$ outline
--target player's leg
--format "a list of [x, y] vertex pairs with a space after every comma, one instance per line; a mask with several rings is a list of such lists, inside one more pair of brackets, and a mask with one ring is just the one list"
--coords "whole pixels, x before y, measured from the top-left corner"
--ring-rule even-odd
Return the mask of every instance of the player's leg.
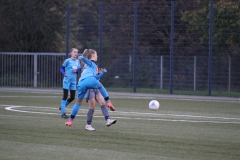
[[72, 123], [79, 110], [81, 106], [82, 102], [87, 90], [86, 85], [87, 82], [88, 84], [88, 80], [86, 78], [84, 81], [83, 79], [80, 83], [79, 81], [78, 88], [77, 99], [72, 109], [71, 115], [68, 121], [68, 122], [65, 123], [66, 126], [72, 126]]
[[95, 108], [95, 94], [94, 90], [96, 89], [88, 89], [88, 90], [85, 96], [86, 100], [89, 105], [89, 109], [87, 115], [87, 122], [85, 128], [85, 130], [92, 131], [96, 131], [94, 130], [96, 129], [91, 126], [94, 112]]
[[100, 106], [102, 111], [102, 115], [103, 114], [106, 121], [106, 124], [108, 127], [117, 122], [118, 121], [114, 119], [110, 119], [109, 113], [105, 104], [104, 98], [103, 97], [100, 93], [99, 90], [95, 90], [96, 98], [96, 99]]
[[82, 101], [82, 99], [77, 99], [72, 109], [71, 115], [68, 121], [68, 122], [65, 123], [66, 126], [72, 126], [72, 123], [74, 119], [78, 112], [78, 111], [80, 108]]
[[66, 108], [68, 104], [72, 102], [75, 98], [76, 90], [70, 90], [70, 96], [67, 100], [65, 106]]
[[65, 107], [75, 99], [76, 87], [76, 81], [75, 81], [71, 83], [69, 87], [70, 92], [70, 96], [67, 100], [66, 102], [66, 106]]
[[[61, 111], [61, 117], [67, 119], [69, 118], [66, 114], [65, 110], [66, 106], [70, 103], [75, 99], [76, 87], [76, 82], [73, 83], [63, 82], [65, 88], [64, 90], [63, 98], [61, 102], [61, 107], [59, 108]], [[70, 96], [68, 99], [68, 89], [71, 91], [70, 92]], [[67, 90], [66, 88], [67, 88], [68, 88]]]
[[102, 95], [107, 103], [107, 107], [108, 106], [110, 110], [115, 111], [115, 109], [112, 103], [109, 98], [108, 93], [104, 86], [102, 84], [101, 87], [99, 89]]
[[63, 97], [61, 101], [61, 108], [60, 106], [61, 113], [61, 117], [65, 119], [70, 118], [66, 115], [65, 108], [68, 95], [68, 90], [64, 88], [63, 89]]
[[67, 126], [71, 126], [72, 124], [72, 122], [77, 114], [78, 111], [81, 105], [83, 99], [87, 91], [87, 89], [92, 89], [101, 87], [101, 83], [98, 80], [97, 81], [95, 77], [88, 77], [84, 79], [78, 83], [78, 94], [77, 92], [78, 97], [77, 100], [72, 109], [71, 115], [69, 121], [65, 123]]

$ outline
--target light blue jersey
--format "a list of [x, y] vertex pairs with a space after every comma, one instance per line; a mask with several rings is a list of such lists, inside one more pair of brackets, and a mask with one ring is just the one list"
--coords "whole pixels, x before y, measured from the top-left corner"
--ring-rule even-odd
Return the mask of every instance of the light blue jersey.
[[76, 77], [77, 79], [76, 75], [77, 73], [73, 71], [75, 70], [79, 71], [81, 67], [80, 64], [80, 63], [78, 59], [76, 59], [69, 58], [65, 60], [62, 66], [66, 67], [65, 68], [65, 74], [69, 75], [68, 76], [64, 76], [63, 81], [63, 88], [65, 89], [72, 90], [76, 90]]
[[81, 74], [81, 78], [80, 76], [79, 82], [86, 78], [87, 77], [91, 76], [94, 77], [97, 75], [97, 65], [92, 61], [82, 56], [81, 57], [81, 58], [86, 65], [87, 65], [83, 72]]
[[[77, 94], [78, 100], [83, 100], [84, 97], [88, 89], [99, 89], [102, 95], [107, 95], [107, 91], [106, 90], [102, 85], [99, 80], [98, 81], [96, 77], [97, 73], [97, 67], [96, 63], [82, 56], [80, 56], [80, 57], [87, 66], [82, 73], [80, 78], [79, 79], [78, 86], [78, 90]], [[71, 114], [70, 121], [73, 121], [74, 118], [77, 114], [80, 108], [81, 104], [76, 102], [73, 107], [72, 110]]]
[[102, 86], [101, 84], [95, 77], [97, 74], [97, 67], [96, 63], [88, 59], [83, 56], [80, 56], [80, 57], [87, 66], [84, 67], [86, 67], [82, 73], [81, 72], [81, 77], [79, 78], [78, 87], [78, 99], [83, 99], [85, 94], [86, 94], [87, 89], [94, 89], [98, 88]]

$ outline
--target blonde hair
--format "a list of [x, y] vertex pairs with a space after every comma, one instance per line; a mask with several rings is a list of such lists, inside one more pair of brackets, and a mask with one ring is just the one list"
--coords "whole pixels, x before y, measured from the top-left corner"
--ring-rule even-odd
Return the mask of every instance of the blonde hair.
[[90, 59], [92, 58], [92, 55], [96, 53], [96, 51], [92, 49], [85, 49], [82, 55], [87, 58]]

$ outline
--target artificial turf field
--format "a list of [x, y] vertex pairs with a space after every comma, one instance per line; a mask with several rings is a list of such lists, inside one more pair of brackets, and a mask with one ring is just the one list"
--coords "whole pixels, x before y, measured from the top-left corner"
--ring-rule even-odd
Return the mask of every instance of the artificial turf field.
[[[80, 160], [145, 160], [149, 159], [154, 160], [240, 160], [240, 101], [210, 100], [164, 98], [160, 97], [162, 96], [141, 98], [132, 96], [125, 96], [110, 95], [116, 109], [116, 112], [109, 111], [111, 118], [117, 119], [117, 123], [109, 127], [105, 126], [105, 121], [103, 117], [99, 106], [97, 105], [95, 110], [92, 126], [97, 130], [92, 132], [84, 130], [88, 105], [84, 102], [75, 119], [72, 127], [65, 127], [66, 120], [60, 117], [60, 111], [58, 110], [62, 94], [61, 90], [56, 90], [44, 92], [8, 91], [1, 90], [0, 95], [0, 160], [59, 160], [65, 159]], [[159, 111], [152, 111], [148, 109], [148, 102], [153, 99], [157, 99], [161, 105]], [[73, 102], [67, 108], [67, 114], [70, 114]]]

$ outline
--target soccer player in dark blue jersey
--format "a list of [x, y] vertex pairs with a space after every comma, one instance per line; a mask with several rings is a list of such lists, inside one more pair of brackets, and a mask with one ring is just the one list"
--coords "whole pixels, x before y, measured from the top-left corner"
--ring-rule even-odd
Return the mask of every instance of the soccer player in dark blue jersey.
[[[74, 48], [72, 48], [70, 53], [71, 57], [66, 59], [62, 65], [60, 69], [60, 70], [64, 77], [63, 80], [63, 97], [61, 101], [61, 107], [59, 108], [61, 111], [61, 117], [65, 119], [69, 118], [66, 114], [65, 110], [66, 106], [70, 103], [75, 99], [76, 87], [77, 75], [79, 72], [81, 68], [79, 60], [77, 59], [78, 57], [78, 49]], [[70, 91], [70, 96], [68, 99], [68, 91]]]

